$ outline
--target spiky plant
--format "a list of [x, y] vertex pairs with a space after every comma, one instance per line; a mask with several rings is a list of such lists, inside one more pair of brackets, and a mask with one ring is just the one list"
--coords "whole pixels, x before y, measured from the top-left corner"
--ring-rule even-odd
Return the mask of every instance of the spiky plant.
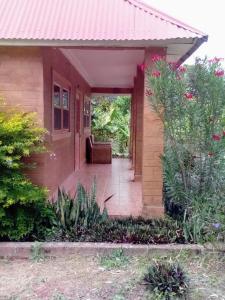
[[170, 261], [163, 261], [157, 260], [149, 266], [144, 278], [145, 283], [148, 289], [152, 291], [165, 297], [166, 300], [173, 299], [173, 297], [178, 297], [182, 298], [187, 294], [189, 286], [189, 282], [188, 277], [182, 268], [178, 263], [174, 263]]
[[58, 193], [58, 197], [54, 204], [54, 208], [57, 216], [58, 225], [60, 225], [63, 229], [72, 230], [79, 226], [89, 228], [93, 225], [101, 222], [107, 219], [108, 215], [105, 209], [102, 213], [96, 201], [96, 182], [94, 181], [90, 194], [86, 191], [82, 184], [79, 183], [77, 187], [76, 193], [74, 197], [67, 193], [63, 190], [59, 189]]

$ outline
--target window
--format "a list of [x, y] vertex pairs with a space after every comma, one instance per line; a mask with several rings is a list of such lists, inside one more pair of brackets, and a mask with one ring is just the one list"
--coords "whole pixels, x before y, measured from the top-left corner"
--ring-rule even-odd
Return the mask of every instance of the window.
[[69, 101], [70, 96], [69, 89], [65, 88], [61, 85], [57, 83], [53, 83], [53, 96], [54, 116], [54, 130], [69, 130], [70, 120]]
[[90, 101], [89, 99], [85, 99], [84, 104], [84, 126], [85, 128], [90, 127], [90, 110], [91, 104], [90, 106]]

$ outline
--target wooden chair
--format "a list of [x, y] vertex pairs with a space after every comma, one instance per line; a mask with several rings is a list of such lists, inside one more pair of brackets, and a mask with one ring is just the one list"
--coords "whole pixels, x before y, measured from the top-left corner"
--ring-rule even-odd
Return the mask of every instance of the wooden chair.
[[112, 148], [111, 143], [107, 142], [93, 142], [94, 140], [93, 136], [89, 136], [86, 140], [86, 155], [87, 163], [98, 164], [111, 164], [112, 162]]

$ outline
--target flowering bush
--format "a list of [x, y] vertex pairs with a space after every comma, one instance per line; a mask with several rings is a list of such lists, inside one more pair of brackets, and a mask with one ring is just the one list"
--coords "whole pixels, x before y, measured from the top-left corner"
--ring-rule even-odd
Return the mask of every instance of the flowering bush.
[[[165, 132], [165, 153], [163, 157], [165, 180], [165, 191], [166, 197], [179, 206], [191, 216], [196, 199], [203, 199], [203, 203], [207, 202], [211, 202], [211, 217], [218, 218], [218, 201], [224, 201], [225, 189], [225, 89], [224, 72], [221, 65], [221, 59], [216, 58], [212, 60], [202, 59], [197, 59], [194, 65], [186, 68], [182, 66], [178, 68], [175, 63], [166, 63], [163, 58], [153, 59], [154, 65], [153, 70], [147, 69], [149, 87], [146, 92], [153, 110], [158, 114], [164, 124]], [[212, 202], [216, 205], [212, 209]], [[213, 219], [215, 224], [219, 221]]]
[[47, 226], [50, 216], [52, 213], [46, 203], [46, 190], [32, 184], [25, 176], [22, 171], [26, 167], [22, 160], [23, 157], [28, 156], [35, 152], [39, 152], [44, 150], [43, 143], [43, 137], [46, 131], [39, 127], [36, 121], [33, 113], [24, 113], [19, 111], [7, 109], [1, 102], [0, 104], [0, 171], [0, 238], [7, 239], [18, 240], [26, 237], [32, 233], [42, 230], [43, 226]]

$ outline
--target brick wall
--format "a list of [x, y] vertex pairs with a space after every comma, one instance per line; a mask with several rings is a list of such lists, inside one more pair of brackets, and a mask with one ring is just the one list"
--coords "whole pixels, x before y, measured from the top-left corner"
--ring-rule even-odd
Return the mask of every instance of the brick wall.
[[39, 121], [43, 126], [43, 70], [42, 57], [40, 49], [36, 47], [0, 47], [0, 95], [4, 97], [8, 105], [13, 106], [17, 106], [21, 109], [27, 111], [33, 111], [37, 112]]
[[[160, 157], [163, 152], [164, 145], [163, 130], [163, 126], [161, 121], [151, 107], [148, 99], [144, 93], [143, 125], [143, 146], [142, 165], [142, 169], [143, 205], [143, 217], [162, 217], [164, 213], [164, 209], [162, 201], [163, 180], [162, 165]], [[151, 62], [150, 57], [155, 54], [161, 55], [165, 55], [165, 49], [159, 48], [152, 48], [147, 50], [146, 49], [145, 59], [145, 63], [149, 66], [151, 66]], [[146, 77], [145, 80], [145, 88], [146, 90], [146, 82]]]

